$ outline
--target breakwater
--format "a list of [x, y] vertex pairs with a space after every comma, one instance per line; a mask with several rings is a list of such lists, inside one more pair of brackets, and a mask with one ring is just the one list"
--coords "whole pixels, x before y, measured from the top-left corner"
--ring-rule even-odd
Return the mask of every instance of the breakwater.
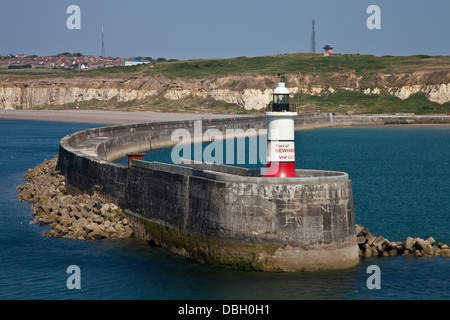
[[[153, 244], [158, 244], [153, 235], [147, 232], [144, 223], [134, 215], [130, 215], [123, 211], [115, 204], [107, 201], [94, 190], [92, 194], [79, 194], [73, 195], [68, 193], [66, 187], [66, 178], [56, 170], [57, 156], [29, 170], [25, 176], [26, 183], [18, 187], [18, 200], [32, 203], [31, 209], [33, 213], [34, 220], [30, 224], [48, 225], [51, 229], [43, 233], [43, 237], [66, 238], [77, 240], [99, 240], [109, 238], [122, 238], [136, 237], [147, 241]], [[360, 259], [371, 257], [390, 257], [399, 255], [421, 257], [430, 257], [435, 256], [450, 257], [450, 245], [441, 242], [437, 243], [433, 237], [425, 239], [408, 237], [403, 241], [391, 241], [384, 237], [371, 234], [369, 228], [356, 224], [356, 233]]]
[[64, 238], [79, 240], [98, 240], [108, 238], [128, 238], [133, 236], [133, 227], [122, 210], [115, 204], [107, 201], [94, 190], [92, 194], [70, 194], [67, 190], [66, 178], [56, 171], [57, 156], [50, 160], [46, 160], [41, 164], [28, 171], [24, 178], [26, 183], [18, 187], [18, 200], [32, 203], [31, 209], [33, 213], [34, 220], [29, 223], [49, 226], [51, 229], [43, 233], [43, 237]]
[[[128, 210], [133, 219], [133, 223], [138, 222], [146, 232], [147, 240], [194, 259], [208, 263], [237, 268], [273, 271], [312, 270], [347, 267], [358, 263], [358, 249], [355, 230], [351, 182], [345, 173], [308, 170], [299, 170], [299, 180], [289, 182], [264, 179], [256, 176], [255, 172], [243, 169], [218, 166], [205, 168], [148, 163], [136, 161], [130, 168], [110, 162], [115, 158], [119, 158], [129, 151], [141, 151], [173, 145], [170, 136], [174, 129], [182, 127], [194, 129], [194, 122], [147, 124], [88, 130], [65, 137], [61, 142], [57, 169], [67, 178], [69, 188], [86, 194], [96, 190], [109, 200]], [[264, 120], [257, 117], [235, 121], [202, 120], [204, 131], [210, 128], [231, 129], [246, 128], [265, 128]], [[330, 124], [331, 115], [315, 115], [298, 120], [306, 124], [298, 129]]]
[[[299, 170], [297, 179], [267, 179], [260, 176], [258, 171], [219, 165], [209, 166], [205, 168], [135, 161], [131, 167], [110, 162], [132, 152], [172, 146], [180, 141], [171, 141], [173, 131], [182, 128], [195, 136], [197, 127], [202, 129], [199, 139], [209, 141], [208, 130], [241, 130], [245, 133], [266, 128], [265, 116], [233, 119], [206, 119], [199, 121], [172, 122], [111, 127], [88, 130], [70, 135], [61, 140], [57, 170], [67, 177], [68, 184], [79, 192], [91, 193], [93, 189], [98, 189], [103, 196], [129, 212], [148, 234], [147, 240], [199, 261], [233, 268], [272, 271], [292, 271], [346, 268], [358, 263], [351, 181], [346, 173], [325, 171]], [[324, 120], [320, 117], [306, 118], [313, 124]]]
[[407, 256], [408, 255], [412, 255], [417, 257], [424, 256], [429, 257], [433, 256], [450, 257], [450, 249], [449, 245], [441, 242], [437, 243], [433, 236], [426, 239], [408, 237], [403, 241], [391, 241], [382, 236], [379, 236], [371, 234], [369, 229], [361, 225], [356, 225], [356, 232], [358, 245], [360, 250], [359, 253], [361, 257], [385, 257], [401, 255]]

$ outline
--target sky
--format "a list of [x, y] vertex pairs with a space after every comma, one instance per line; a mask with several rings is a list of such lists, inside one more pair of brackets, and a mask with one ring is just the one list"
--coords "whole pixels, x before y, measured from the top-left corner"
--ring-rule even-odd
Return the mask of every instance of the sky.
[[[3, 1], [0, 7], [0, 55], [21, 54], [45, 56], [68, 52], [99, 56], [102, 49], [102, 27], [104, 28], [105, 56], [126, 58], [145, 57], [187, 60], [191, 59], [230, 58], [242, 56], [250, 57], [303, 52], [310, 52], [313, 18], [316, 26], [316, 52], [322, 52], [324, 44], [332, 44], [336, 53], [351, 53], [402, 56], [421, 54], [434, 55], [450, 55], [450, 26], [448, 19], [450, 4], [449, 0], [228, 0], [37, 0]], [[73, 21], [73, 11], [67, 12], [67, 8], [72, 5], [80, 7], [79, 22], [80, 29], [68, 29], [67, 20]], [[367, 20], [379, 23], [380, 29], [368, 29]], [[379, 6], [379, 15], [374, 17], [375, 12], [366, 10], [372, 5]]]

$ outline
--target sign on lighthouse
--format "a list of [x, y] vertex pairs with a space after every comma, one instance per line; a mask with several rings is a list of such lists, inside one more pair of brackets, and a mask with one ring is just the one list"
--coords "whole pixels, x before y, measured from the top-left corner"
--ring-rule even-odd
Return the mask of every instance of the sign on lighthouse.
[[267, 137], [268, 141], [267, 156], [267, 165], [265, 177], [276, 178], [292, 178], [297, 177], [295, 169], [295, 125], [294, 120], [298, 112], [290, 112], [289, 96], [289, 92], [284, 83], [280, 82], [274, 91], [273, 96], [273, 106], [272, 111], [266, 113], [268, 120], [268, 126]]

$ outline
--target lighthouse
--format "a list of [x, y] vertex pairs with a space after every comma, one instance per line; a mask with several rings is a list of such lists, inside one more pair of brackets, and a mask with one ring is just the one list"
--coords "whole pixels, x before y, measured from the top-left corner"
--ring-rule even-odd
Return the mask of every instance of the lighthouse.
[[267, 148], [267, 168], [264, 176], [270, 178], [293, 178], [297, 177], [295, 169], [295, 133], [294, 120], [298, 112], [290, 112], [289, 96], [289, 92], [284, 82], [280, 82], [273, 93], [273, 104], [272, 111], [265, 113], [268, 119], [267, 136], [268, 141]]

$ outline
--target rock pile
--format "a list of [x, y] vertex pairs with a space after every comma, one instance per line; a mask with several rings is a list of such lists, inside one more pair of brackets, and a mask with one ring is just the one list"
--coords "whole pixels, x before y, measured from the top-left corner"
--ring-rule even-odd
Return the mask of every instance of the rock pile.
[[59, 237], [80, 240], [97, 240], [107, 238], [128, 238], [133, 236], [133, 227], [123, 212], [115, 204], [110, 203], [94, 192], [93, 194], [73, 195], [68, 194], [66, 186], [65, 177], [55, 170], [57, 157], [50, 160], [46, 160], [40, 165], [33, 169], [29, 169], [25, 177], [26, 183], [18, 188], [18, 200], [33, 203], [32, 208], [34, 220], [29, 223], [38, 223], [51, 226], [51, 230], [43, 234], [44, 237]]
[[426, 240], [418, 238], [407, 237], [404, 242], [400, 242], [390, 241], [381, 236], [372, 235], [368, 229], [360, 225], [356, 225], [357, 240], [360, 251], [360, 256], [365, 257], [380, 256], [384, 257], [389, 256], [404, 255], [425, 256], [429, 257], [433, 256], [450, 257], [450, 247], [448, 244], [440, 243], [436, 244], [435, 240], [431, 236]]

